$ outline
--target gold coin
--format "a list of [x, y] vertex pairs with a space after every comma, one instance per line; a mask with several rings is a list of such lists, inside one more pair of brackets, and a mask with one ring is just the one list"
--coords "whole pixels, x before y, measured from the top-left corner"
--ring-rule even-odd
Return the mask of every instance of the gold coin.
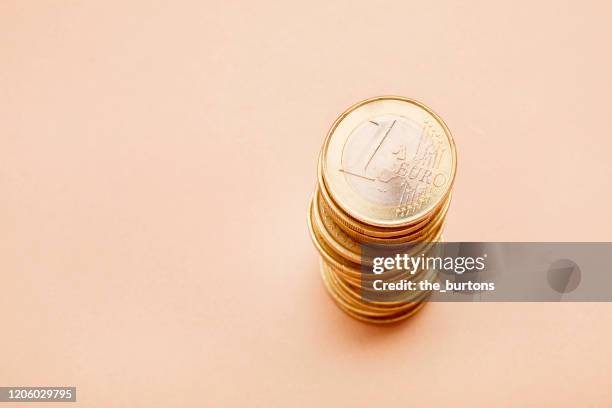
[[[391, 323], [407, 318], [422, 308], [430, 294], [428, 290], [418, 290], [387, 292], [378, 290], [373, 284], [379, 280], [388, 283], [400, 282], [405, 279], [415, 282], [426, 280], [432, 282], [437, 279], [437, 270], [421, 268], [416, 271], [397, 269], [386, 270], [381, 274], [371, 273], [374, 257], [398, 252], [416, 256], [424, 256], [436, 250], [435, 242], [441, 239], [446, 216], [450, 203], [456, 165], [456, 154], [453, 140], [444, 122], [428, 108], [417, 102], [406, 98], [390, 96], [369, 99], [352, 106], [336, 120], [328, 134], [319, 157], [317, 187], [309, 203], [308, 224], [312, 240], [321, 257], [320, 270], [326, 289], [339, 308], [355, 319], [374, 324]], [[363, 246], [376, 243], [376, 255]], [[401, 248], [394, 244], [408, 244]]]
[[360, 222], [344, 212], [334, 201], [327, 190], [321, 176], [320, 165], [319, 160], [319, 176], [318, 191], [321, 196], [321, 204], [327, 208], [337, 224], [341, 228], [349, 235], [360, 241], [367, 241], [371, 237], [375, 239], [379, 238], [383, 239], [400, 237], [422, 228], [429, 223], [429, 219], [439, 212], [450, 199], [450, 194], [436, 207], [421, 219], [407, 225], [399, 227], [379, 227], [365, 224]]
[[319, 195], [315, 192], [313, 196], [312, 213], [313, 222], [316, 226], [317, 231], [321, 235], [322, 239], [328, 243], [336, 253], [342, 257], [351, 261], [357, 264], [361, 263], [361, 249], [360, 244], [342, 230], [332, 219], [330, 215], [320, 204]]
[[451, 189], [455, 178], [456, 150], [450, 131], [441, 118], [423, 104], [407, 98], [392, 96], [370, 98], [353, 106], [343, 113], [333, 124], [324, 143], [321, 154], [320, 184], [324, 184], [337, 205], [347, 214], [362, 223], [376, 227], [399, 228], [415, 223], [425, 218], [444, 201]]
[[428, 302], [420, 302], [415, 304], [412, 308], [391, 314], [390, 316], [380, 317], [376, 317], [364, 315], [359, 308], [350, 307], [344, 302], [342, 300], [334, 289], [331, 283], [325, 268], [320, 267], [323, 282], [329, 294], [341, 310], [352, 317], [363, 322], [375, 324], [391, 324], [408, 318], [420, 310]]
[[313, 210], [313, 198], [310, 199], [308, 210], [308, 226], [312, 241], [323, 260], [334, 265], [336, 269], [357, 281], [357, 285], [361, 276], [360, 265], [337, 256], [334, 252], [325, 242], [320, 236], [320, 232], [317, 228], [318, 224], [314, 219]]
[[373, 317], [382, 317], [391, 315], [413, 308], [419, 302], [404, 302], [399, 306], [389, 307], [373, 306], [363, 301], [358, 297], [351, 296], [352, 292], [348, 291], [341, 285], [341, 281], [337, 280], [336, 276], [328, 270], [327, 273], [327, 278], [330, 284], [334, 288], [334, 292], [340, 302], [354, 312]]
[[[362, 256], [360, 243], [347, 234], [335, 224], [325, 208], [321, 204], [319, 197], [315, 192], [313, 197], [312, 214], [312, 218], [318, 234], [325, 243], [339, 256], [356, 264], [368, 265], [372, 266], [372, 258]], [[402, 248], [406, 250], [410, 249], [410, 253], [415, 254], [424, 252], [428, 252], [428, 248], [434, 244], [440, 234], [444, 220], [444, 213], [441, 213], [435, 220], [418, 234], [410, 236], [402, 241], [383, 241], [377, 243], [402, 244], [413, 244]], [[392, 250], [398, 247], [391, 247]]]
[[[338, 250], [338, 243], [328, 236], [324, 236], [325, 227], [322, 226], [320, 220], [314, 210], [315, 206], [312, 198], [309, 205], [309, 210], [308, 225], [312, 240], [315, 246], [325, 263], [330, 265], [333, 269], [336, 275], [353, 288], [359, 289], [362, 285], [362, 279], [371, 280], [373, 278], [363, 273], [361, 263], [351, 261], [345, 257], [342, 257]], [[398, 274], [394, 270], [381, 275], [390, 280], [396, 277], [400, 277], [408, 272], [402, 271]], [[366, 264], [371, 264], [371, 261]]]
[[[337, 274], [343, 277], [348, 283], [357, 288], [361, 287], [361, 280], [368, 277], [362, 273], [361, 262], [354, 262], [340, 255], [338, 250], [332, 247], [338, 248], [339, 244], [332, 239], [323, 237], [322, 233], [325, 229], [320, 220], [314, 211], [314, 194], [309, 203], [309, 208], [308, 225], [312, 241], [321, 256], [326, 263], [332, 265]], [[432, 237], [413, 249], [414, 254], [418, 253], [427, 252], [428, 248], [439, 239], [441, 232], [441, 225]], [[371, 260], [366, 260], [365, 265], [371, 265]], [[384, 276], [392, 276], [392, 273]]]
[[[325, 227], [321, 225], [321, 221], [315, 211], [316, 205], [313, 194], [309, 207], [311, 211], [308, 221], [311, 237], [324, 262], [338, 279], [345, 283], [347, 287], [359, 296], [362, 293], [372, 293], [376, 295], [377, 291], [369, 287], [374, 280], [383, 279], [387, 282], [393, 282], [408, 278], [417, 282], [421, 280], [434, 281], [438, 271], [422, 269], [413, 273], [407, 270], [387, 271], [380, 275], [370, 274], [361, 269], [366, 265], [372, 265], [372, 261], [352, 262], [341, 256], [336, 249], [338, 245], [328, 234], [325, 238], [320, 232], [325, 231]], [[431, 239], [419, 247], [412, 253], [428, 253], [432, 246], [439, 238], [441, 234], [441, 226]], [[386, 300], [380, 304], [387, 305], [394, 303], [403, 304], [407, 301], [419, 296], [415, 292], [407, 295], [411, 298], [403, 297], [397, 301]], [[358, 256], [355, 254], [355, 261], [359, 261]]]
[[[403, 309], [406, 303], [414, 303], [422, 300], [429, 295], [430, 291], [426, 290], [414, 290], [407, 293], [398, 294], [394, 297], [388, 297], [384, 299], [375, 300], [374, 297], [364, 297], [364, 294], [376, 294], [376, 292], [366, 287], [360, 287], [356, 288], [345, 283], [342, 277], [337, 274], [332, 266], [323, 262], [323, 267], [328, 268], [328, 274], [339, 291], [347, 295], [353, 302], [361, 304], [365, 308], [372, 307], [378, 309], [390, 310], [393, 309]], [[426, 271], [425, 277], [411, 278], [415, 282], [426, 279], [432, 283], [436, 278], [438, 272]]]
[[450, 204], [450, 195], [445, 201], [442, 208], [431, 214], [430, 217], [416, 227], [408, 230], [405, 235], [385, 238], [374, 237], [356, 232], [355, 230], [348, 228], [341, 223], [337, 222], [334, 212], [327, 205], [321, 194], [315, 194], [316, 199], [322, 218], [326, 226], [329, 224], [333, 224], [329, 231], [341, 236], [340, 241], [345, 241], [347, 236], [357, 243], [386, 244], [395, 244], [415, 242], [419, 240], [423, 241], [428, 232], [444, 221]]

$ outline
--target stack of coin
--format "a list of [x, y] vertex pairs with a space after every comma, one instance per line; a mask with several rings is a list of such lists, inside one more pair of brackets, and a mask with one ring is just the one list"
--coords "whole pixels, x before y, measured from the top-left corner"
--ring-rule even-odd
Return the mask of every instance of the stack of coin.
[[[423, 307], [429, 293], [425, 290], [408, 292], [384, 299], [366, 296], [377, 276], [364, 273], [373, 262], [364, 249], [369, 246], [407, 244], [412, 255], [428, 253], [434, 243], [440, 240], [450, 201], [456, 166], [456, 151], [450, 131], [441, 118], [424, 105], [411, 99], [394, 96], [372, 98], [358, 103], [341, 114], [333, 124], [323, 144], [318, 163], [318, 183], [309, 206], [309, 226], [312, 239], [321, 257], [321, 273], [326, 287], [333, 299], [341, 309], [354, 318], [371, 323], [391, 323], [407, 318]], [[409, 277], [413, 280], [434, 280], [436, 271], [420, 270]], [[387, 281], [406, 279], [406, 272], [392, 270], [385, 272]]]

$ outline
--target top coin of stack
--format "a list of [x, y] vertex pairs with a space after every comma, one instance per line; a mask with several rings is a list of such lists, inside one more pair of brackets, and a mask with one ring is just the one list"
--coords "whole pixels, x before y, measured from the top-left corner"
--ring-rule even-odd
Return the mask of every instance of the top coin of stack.
[[[428, 293], [414, 292], [399, 300], [385, 302], [366, 300], [363, 296], [363, 281], [370, 278], [362, 273], [361, 266], [371, 261], [362, 257], [363, 244], [415, 244], [414, 253], [425, 253], [427, 244], [440, 240], [447, 210], [449, 206], [456, 167], [456, 150], [450, 131], [441, 118], [424, 105], [411, 99], [395, 96], [374, 97], [358, 103], [340, 115], [333, 124], [323, 144], [318, 165], [318, 183], [309, 207], [309, 226], [312, 239], [322, 258], [321, 271], [327, 289], [340, 308], [353, 317], [367, 322], [380, 323], [394, 322], [408, 317], [419, 309]], [[421, 271], [421, 275], [412, 278], [430, 279], [435, 271]], [[393, 275], [397, 279], [406, 278], [401, 273]]]

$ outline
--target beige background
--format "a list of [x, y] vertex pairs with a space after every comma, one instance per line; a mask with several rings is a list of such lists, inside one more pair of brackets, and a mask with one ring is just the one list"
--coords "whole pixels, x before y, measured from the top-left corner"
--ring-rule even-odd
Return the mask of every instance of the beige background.
[[72, 407], [278, 406], [611, 406], [612, 304], [431, 304], [412, 320], [393, 328], [369, 327], [347, 318], [331, 303], [319, 279], [316, 253], [307, 236], [306, 207], [315, 182], [317, 154], [326, 130], [338, 113], [354, 102], [374, 95], [394, 93], [420, 99], [442, 115], [454, 132], [460, 158], [455, 194], [446, 229], [447, 240], [497, 240], [612, 241], [610, 135], [612, 84], [610, 2], [562, 2], [381, 2], [348, 0], [299, 2], [1, 1], [0, 10], [0, 385], [77, 385], [79, 402]]

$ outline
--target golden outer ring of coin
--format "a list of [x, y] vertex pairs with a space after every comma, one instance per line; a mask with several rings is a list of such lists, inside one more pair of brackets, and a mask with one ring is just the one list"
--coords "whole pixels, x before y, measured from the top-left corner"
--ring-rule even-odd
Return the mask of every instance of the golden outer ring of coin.
[[330, 216], [333, 220], [335, 225], [347, 235], [357, 242], [362, 243], [400, 243], [410, 241], [414, 235], [427, 227], [435, 218], [440, 216], [440, 213], [445, 213], [441, 216], [446, 216], [451, 197], [444, 201], [443, 206], [432, 213], [429, 218], [405, 231], [405, 235], [391, 236], [384, 238], [368, 235], [358, 232], [351, 228], [347, 227], [345, 223], [330, 209], [322, 194], [319, 194], [319, 204], [326, 214]]
[[320, 268], [321, 273], [325, 288], [332, 299], [343, 312], [355, 319], [365, 323], [381, 325], [388, 324], [392, 324], [408, 318], [412, 316], [423, 308], [427, 302], [421, 302], [412, 309], [400, 315], [387, 318], [372, 318], [366, 317], [349, 309], [346, 308], [338, 301], [337, 296], [331, 287], [327, 279], [324, 269]]
[[367, 242], [370, 238], [374, 239], [381, 238], [396, 238], [404, 236], [425, 226], [447, 203], [450, 199], [451, 191], [447, 192], [439, 204], [435, 207], [421, 219], [416, 222], [409, 225], [398, 228], [389, 228], [370, 226], [361, 223], [350, 216], [337, 206], [330, 194], [321, 175], [321, 162], [319, 157], [318, 186], [318, 191], [322, 198], [321, 202], [328, 208], [330, 213], [336, 222], [347, 234], [352, 236], [357, 239], [361, 239]]
[[[344, 257], [352, 260], [356, 263], [363, 263], [363, 258], [352, 248], [360, 248], [360, 244], [364, 243], [356, 240], [339, 227], [337, 223], [333, 222], [333, 218], [326, 209], [319, 195], [315, 193], [313, 199], [314, 199], [313, 210], [315, 219], [322, 224], [323, 234], [326, 241], [331, 241], [333, 249], [340, 245], [343, 247], [336, 251]], [[411, 235], [397, 239], [378, 239], [366, 243], [395, 244], [405, 244], [423, 242], [432, 242], [428, 238], [435, 236], [438, 229], [444, 222], [448, 205], [446, 205], [442, 212], [438, 213], [431, 223]]]
[[319, 192], [322, 196], [325, 205], [330, 208], [330, 212], [335, 216], [337, 222], [353, 231], [366, 235], [383, 238], [399, 236], [404, 235], [414, 229], [416, 229], [427, 222], [427, 217], [409, 225], [398, 227], [379, 227], [362, 223], [349, 215], [344, 210], [340, 208], [331, 196], [322, 175], [322, 156], [319, 154], [318, 167], [318, 171], [317, 175], [318, 179]]
[[338, 227], [358, 242], [379, 242], [383, 243], [394, 242], [404, 242], [417, 232], [426, 228], [429, 223], [443, 211], [445, 216], [449, 206], [451, 197], [450, 193], [441, 203], [439, 207], [435, 208], [425, 219], [401, 231], [391, 233], [385, 232], [376, 232], [366, 231], [367, 228], [357, 227], [349, 223], [346, 214], [341, 213], [339, 209], [329, 202], [330, 198], [326, 198], [327, 192], [318, 183], [317, 192], [320, 204], [335, 222]]
[[318, 180], [319, 192], [323, 199], [321, 200], [330, 211], [339, 226], [349, 234], [358, 234], [366, 239], [370, 237], [381, 238], [393, 238], [400, 237], [421, 228], [429, 222], [430, 218], [434, 216], [445, 204], [450, 197], [451, 190], [449, 190], [438, 205], [420, 219], [411, 224], [396, 228], [386, 227], [380, 227], [364, 224], [353, 218], [338, 206], [330, 194], [320, 173], [321, 163], [319, 155], [319, 165]]
[[[321, 213], [320, 202], [316, 193], [312, 196], [314, 201], [312, 207], [314, 222], [317, 230], [321, 236], [322, 240], [326, 242], [331, 248], [335, 252], [341, 257], [349, 260], [357, 264], [362, 264], [365, 262], [370, 265], [372, 260], [364, 259], [360, 251], [355, 251], [360, 249], [360, 244], [348, 236], [343, 234], [341, 230], [331, 231], [332, 227], [338, 224], [334, 224], [330, 225], [330, 220], [324, 220], [325, 215]], [[438, 232], [443, 228], [444, 214], [442, 214], [432, 224], [422, 231], [419, 236], [415, 236], [412, 242], [420, 244], [413, 249], [414, 252], [422, 252], [422, 247], [427, 247], [435, 242], [435, 237], [439, 236]], [[384, 241], [381, 243], [395, 243], [397, 242]]]
[[[438, 124], [447, 140], [451, 155], [450, 169], [445, 189], [445, 193], [440, 195], [435, 202], [415, 214], [399, 219], [393, 216], [393, 207], [376, 207], [370, 204], [366, 204], [366, 200], [352, 193], [347, 193], [352, 190], [347, 186], [342, 194], [352, 195], [352, 207], [341, 199], [337, 201], [338, 206], [357, 220], [365, 224], [381, 227], [400, 227], [412, 224], [426, 217], [452, 189], [455, 177], [457, 160], [455, 143], [448, 127], [442, 118], [425, 105], [413, 99], [397, 96], [378, 96], [356, 103], [341, 114], [333, 123], [324, 141], [321, 153], [321, 163], [320, 180], [329, 187], [327, 180], [334, 179], [337, 186], [346, 184], [342, 181], [343, 174], [330, 173], [327, 168], [327, 158], [331, 141], [337, 131], [341, 133], [335, 137], [340, 138], [338, 144], [344, 146], [354, 127], [375, 115], [390, 114], [406, 117], [418, 122], [415, 117], [415, 111], [419, 111], [429, 116]], [[369, 104], [373, 104], [370, 110], [376, 111], [367, 113], [357, 112], [355, 120], [350, 119], [351, 123], [342, 124], [352, 113]], [[376, 102], [386, 103], [384, 107], [379, 108], [373, 107]], [[358, 207], [368, 207], [366, 209]]]
[[[445, 203], [443, 208], [430, 219], [428, 224], [406, 236], [394, 238], [381, 238], [365, 237], [362, 235], [355, 236], [354, 234], [349, 233], [337, 223], [333, 221], [333, 216], [325, 205], [324, 200], [322, 200], [320, 194], [315, 194], [315, 206], [323, 223], [327, 228], [328, 232], [335, 237], [337, 241], [341, 242], [345, 240], [351, 240], [351, 246], [365, 243], [382, 244], [396, 244], [409, 243], [418, 241], [438, 225], [444, 221], [450, 205], [450, 197]], [[329, 225], [332, 221], [334, 226], [338, 227], [334, 233], [330, 230]], [[325, 220], [326, 216], [332, 219], [331, 221]], [[338, 234], [344, 236], [338, 239]]]

